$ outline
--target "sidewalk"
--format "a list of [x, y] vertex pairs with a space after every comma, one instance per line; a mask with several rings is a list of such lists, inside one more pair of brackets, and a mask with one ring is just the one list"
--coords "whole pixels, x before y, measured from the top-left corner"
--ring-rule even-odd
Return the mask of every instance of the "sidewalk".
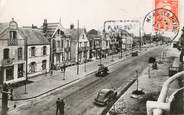
[[[151, 68], [151, 65], [148, 66], [139, 76], [139, 89], [143, 89], [143, 90], [145, 94], [140, 97], [136, 98], [133, 98], [132, 95], [132, 91], [136, 90], [137, 84], [137, 82], [134, 83], [118, 100], [112, 107], [108, 113], [108, 115], [122, 115], [126, 114], [131, 115], [144, 114], [146, 115], [146, 101], [149, 100], [155, 101], [157, 100], [161, 90], [162, 86], [163, 83], [169, 78], [168, 73], [168, 68], [171, 63], [172, 63], [173, 59], [170, 58], [173, 57], [178, 58], [179, 54], [179, 53], [176, 49], [172, 48], [169, 46], [167, 53], [167, 58], [164, 59], [164, 63], [162, 64], [158, 64], [158, 70], [153, 70], [151, 69], [150, 75], [149, 77], [148, 72], [149, 68]], [[171, 84], [168, 94], [168, 96], [172, 94], [175, 90], [179, 88], [177, 81], [175, 81], [175, 82]], [[176, 53], [173, 53], [174, 52]], [[113, 114], [114, 113], [116, 114]]]

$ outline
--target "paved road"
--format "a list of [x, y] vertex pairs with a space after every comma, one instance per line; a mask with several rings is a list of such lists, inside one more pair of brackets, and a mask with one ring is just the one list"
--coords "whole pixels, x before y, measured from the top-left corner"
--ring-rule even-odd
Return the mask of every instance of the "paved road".
[[64, 98], [66, 104], [65, 111], [66, 115], [98, 115], [102, 112], [105, 107], [100, 107], [93, 104], [94, 99], [98, 91], [103, 88], [118, 88], [126, 85], [133, 78], [135, 78], [135, 72], [137, 69], [140, 73], [148, 64], [148, 58], [151, 56], [155, 56], [161, 54], [161, 48], [157, 48], [141, 56], [135, 57], [130, 58], [125, 61], [120, 62], [110, 67], [110, 73], [108, 76], [101, 78], [96, 77], [93, 75], [89, 75], [87, 78], [80, 81], [70, 86], [63, 89], [57, 91], [45, 97], [33, 100], [31, 104], [30, 102], [26, 105], [21, 106], [23, 107], [19, 107], [19, 111], [16, 113], [19, 115], [55, 115], [56, 107], [55, 102], [58, 97], [63, 98]]

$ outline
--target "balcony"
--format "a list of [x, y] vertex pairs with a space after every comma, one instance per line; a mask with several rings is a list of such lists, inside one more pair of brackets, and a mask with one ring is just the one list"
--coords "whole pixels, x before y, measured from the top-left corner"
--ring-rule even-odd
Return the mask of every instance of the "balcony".
[[70, 52], [70, 47], [66, 47], [65, 50], [65, 52]]
[[10, 58], [6, 59], [3, 59], [2, 61], [2, 65], [3, 67], [12, 66], [14, 61], [14, 58]]
[[8, 42], [8, 46], [17, 46], [18, 44], [18, 40], [16, 39], [12, 39], [10, 40], [9, 38]]
[[80, 46], [79, 51], [83, 52], [82, 51], [90, 50], [90, 47], [81, 47]]
[[56, 48], [56, 53], [60, 53], [64, 51], [64, 49], [62, 48]]

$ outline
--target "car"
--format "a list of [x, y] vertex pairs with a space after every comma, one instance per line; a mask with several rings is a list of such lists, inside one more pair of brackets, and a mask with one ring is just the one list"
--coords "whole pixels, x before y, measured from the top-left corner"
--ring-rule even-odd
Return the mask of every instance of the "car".
[[95, 75], [98, 77], [103, 77], [107, 75], [108, 75], [108, 71], [109, 71], [108, 67], [107, 67], [102, 64], [97, 65], [99, 66], [97, 73]]
[[113, 89], [101, 89], [98, 93], [96, 99], [95, 97], [95, 102], [94, 103], [98, 105], [104, 106], [107, 105], [115, 99], [116, 99], [117, 95], [117, 92]]

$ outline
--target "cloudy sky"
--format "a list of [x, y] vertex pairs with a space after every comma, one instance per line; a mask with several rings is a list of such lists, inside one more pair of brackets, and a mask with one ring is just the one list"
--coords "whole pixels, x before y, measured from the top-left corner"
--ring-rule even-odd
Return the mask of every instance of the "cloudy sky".
[[80, 27], [86, 27], [88, 30], [94, 28], [100, 30], [103, 28], [103, 24], [105, 20], [116, 19], [114, 20], [127, 19], [143, 19], [146, 14], [151, 10], [153, 9], [153, 0], [0, 0], [0, 22], [8, 22], [13, 18], [17, 21], [20, 26], [24, 26], [34, 24], [38, 26], [42, 24], [44, 19], [47, 19], [49, 23], [50, 22], [58, 22], [61, 17], [61, 21], [64, 27], [68, 29], [69, 25], [73, 23], [76, 24], [78, 19], [79, 19], [80, 23]]

